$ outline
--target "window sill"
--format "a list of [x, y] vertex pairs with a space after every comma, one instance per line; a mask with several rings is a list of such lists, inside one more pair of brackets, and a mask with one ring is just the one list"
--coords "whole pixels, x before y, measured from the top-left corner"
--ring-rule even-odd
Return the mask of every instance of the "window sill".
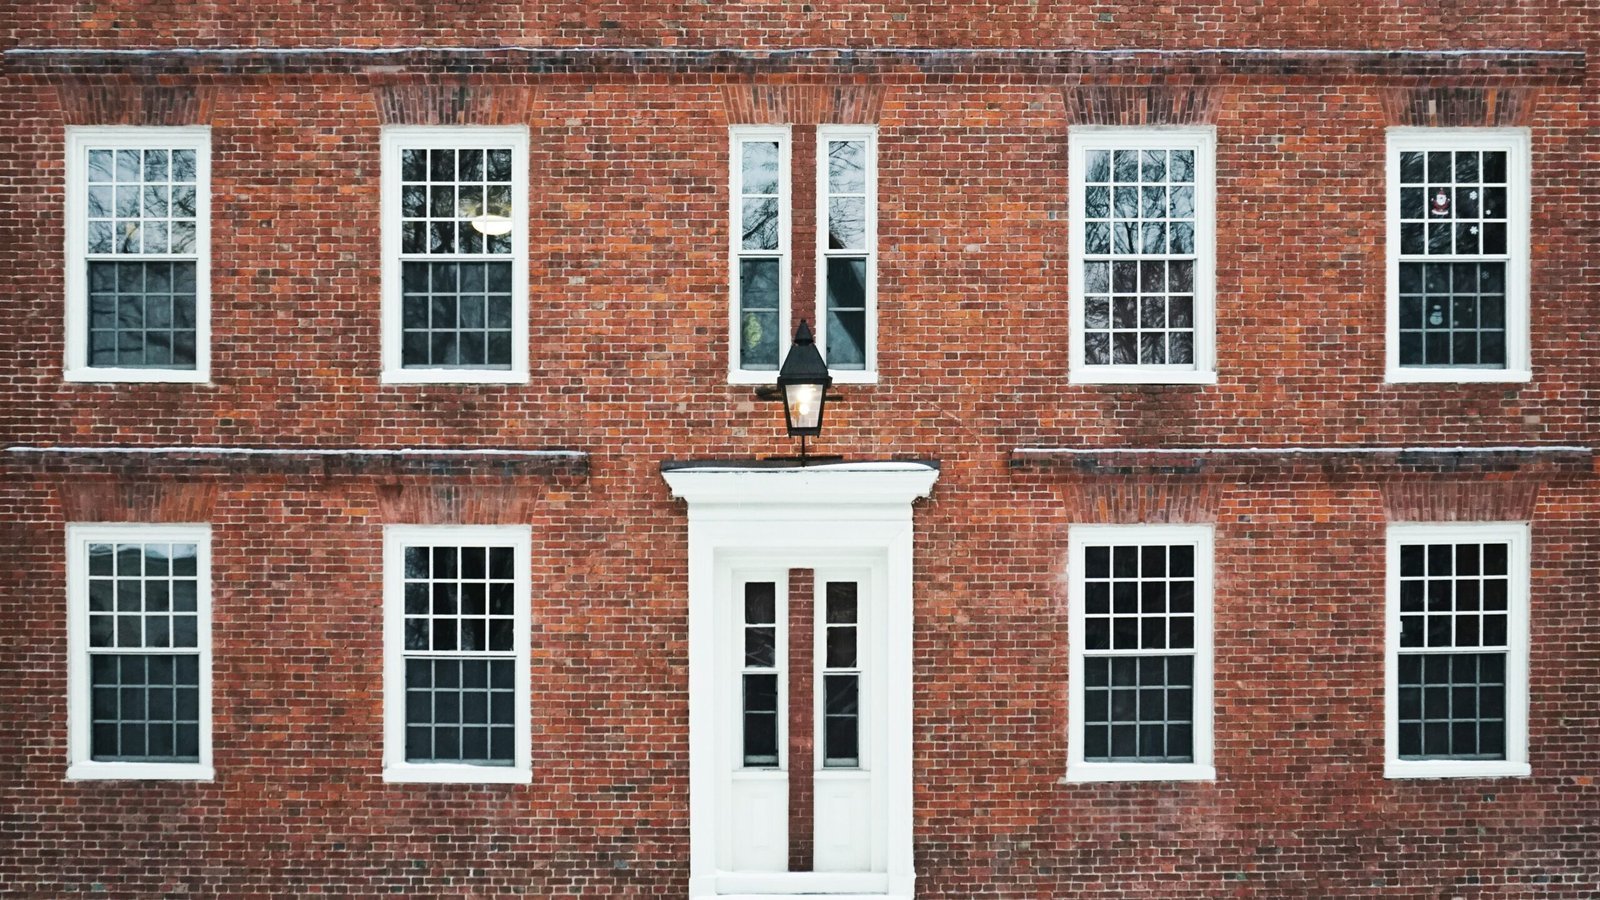
[[78, 367], [66, 369], [63, 377], [65, 381], [79, 383], [149, 383], [204, 384], [209, 382], [209, 372], [201, 369], [194, 370], [127, 368], [107, 368]]
[[1386, 762], [1384, 777], [1389, 779], [1438, 778], [1525, 777], [1531, 777], [1531, 764], [1496, 760], [1391, 760]]
[[1080, 763], [1070, 767], [1065, 775], [1059, 780], [1059, 784], [1135, 781], [1216, 781], [1216, 772], [1214, 766], [1195, 764], [1133, 763]]
[[532, 780], [530, 767], [516, 767], [479, 766], [459, 764], [400, 764], [386, 767], [383, 772], [383, 780], [388, 783], [493, 784], [529, 784]]
[[215, 781], [215, 768], [208, 764], [188, 763], [122, 762], [106, 761], [84, 761], [71, 764], [66, 773], [67, 780], [156, 780], [179, 781]]
[[1217, 373], [1213, 370], [1173, 369], [1146, 368], [1123, 366], [1073, 368], [1069, 372], [1069, 382], [1073, 384], [1114, 386], [1121, 385], [1212, 385], [1217, 383]]
[[449, 384], [464, 385], [481, 384], [488, 385], [511, 384], [527, 384], [529, 375], [524, 371], [508, 370], [493, 370], [385, 369], [381, 377], [381, 384]]
[[1526, 383], [1531, 381], [1531, 370], [1431, 368], [1391, 368], [1386, 371], [1385, 382], [1393, 384], [1416, 383]]

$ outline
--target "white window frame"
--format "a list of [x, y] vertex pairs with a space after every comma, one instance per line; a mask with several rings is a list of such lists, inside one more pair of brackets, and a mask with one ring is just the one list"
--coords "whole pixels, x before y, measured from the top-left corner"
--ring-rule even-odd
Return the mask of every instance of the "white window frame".
[[[878, 321], [877, 284], [878, 250], [877, 127], [863, 125], [825, 125], [817, 127], [816, 142], [816, 317], [815, 340], [823, 359], [827, 360], [827, 261], [829, 257], [866, 257], [865, 306], [865, 350], [864, 369], [829, 369], [835, 383], [875, 383], [879, 380], [878, 365]], [[827, 149], [829, 141], [861, 141], [865, 143], [866, 161], [865, 181], [866, 201], [866, 221], [863, 250], [831, 250], [828, 246], [828, 227], [829, 171]]]
[[[527, 126], [385, 126], [381, 135], [381, 180], [382, 384], [526, 384], [529, 378], [528, 339], [529, 303], [529, 132]], [[512, 265], [512, 309], [511, 368], [408, 368], [402, 365], [401, 208], [401, 152], [405, 149], [472, 149], [490, 144], [508, 144], [512, 150], [512, 254], [507, 259]]]
[[[1215, 267], [1216, 230], [1216, 129], [1211, 126], [1114, 126], [1090, 125], [1069, 128], [1069, 311], [1070, 321], [1068, 382], [1077, 384], [1216, 384]], [[1084, 363], [1084, 220], [1086, 156], [1088, 151], [1114, 149], [1193, 149], [1195, 153], [1195, 182], [1194, 365], [1088, 365]]]
[[[1214, 724], [1213, 584], [1214, 528], [1210, 525], [1143, 524], [1139, 525], [1072, 525], [1069, 529], [1069, 704], [1068, 763], [1064, 782], [1143, 781], [1215, 781], [1213, 734]], [[1084, 571], [1086, 546], [1121, 542], [1191, 544], [1195, 546], [1193, 763], [1090, 762], [1083, 759], [1084, 688]]]
[[[208, 383], [210, 379], [211, 303], [210, 127], [202, 126], [69, 126], [66, 131], [65, 252], [64, 380], [74, 382]], [[173, 149], [192, 149], [196, 152], [195, 321], [195, 365], [194, 369], [97, 366], [89, 365], [88, 303], [87, 202], [88, 153], [90, 149]], [[187, 254], [128, 254], [120, 257], [130, 262], [189, 259]]]
[[[1526, 522], [1492, 522], [1488, 523], [1416, 523], [1390, 524], [1387, 532], [1384, 693], [1385, 697], [1385, 778], [1520, 777], [1532, 775], [1528, 755], [1528, 687], [1530, 564], [1530, 527]], [[1399, 757], [1397, 684], [1400, 631], [1400, 546], [1419, 542], [1506, 543], [1508, 547], [1507, 653], [1506, 664], [1506, 760], [1406, 760]]]
[[[212, 694], [213, 690], [211, 624], [211, 527], [206, 524], [161, 525], [141, 523], [95, 524], [69, 524], [66, 529], [67, 614], [68, 752], [67, 778], [71, 780], [172, 780], [209, 781], [215, 778], [212, 754]], [[197, 545], [197, 645], [199, 653], [199, 762], [128, 762], [91, 759], [92, 700], [90, 693], [88, 583], [88, 544], [121, 542], [189, 542]]]
[[[1386, 277], [1386, 381], [1392, 383], [1485, 383], [1526, 382], [1531, 380], [1529, 291], [1531, 190], [1531, 136], [1528, 128], [1476, 127], [1463, 128], [1393, 127], [1387, 131], [1386, 164], [1387, 194]], [[1506, 366], [1502, 369], [1401, 366], [1399, 352], [1400, 187], [1400, 154], [1407, 151], [1486, 150], [1507, 152], [1507, 197], [1506, 346]], [[1450, 262], [1453, 257], [1440, 257], [1441, 262]]]
[[[531, 782], [530, 653], [530, 622], [531, 526], [473, 526], [451, 525], [427, 526], [389, 525], [384, 527], [384, 726], [383, 781], [398, 783], [526, 784]], [[404, 551], [407, 546], [508, 546], [514, 547], [516, 574], [514, 590], [515, 614], [513, 642], [516, 652], [514, 664], [514, 762], [512, 766], [408, 762], [405, 758], [405, 702], [404, 597], [405, 569]]]
[[774, 141], [778, 143], [779, 159], [779, 210], [778, 247], [776, 251], [750, 251], [750, 256], [779, 256], [779, 323], [778, 362], [780, 366], [790, 347], [792, 327], [791, 317], [792, 269], [791, 235], [792, 225], [792, 132], [789, 126], [764, 126], [740, 125], [729, 128], [729, 297], [727, 353], [729, 384], [776, 384], [777, 370], [754, 370], [740, 368], [740, 262], [742, 255], [742, 164], [741, 143], [748, 141]]

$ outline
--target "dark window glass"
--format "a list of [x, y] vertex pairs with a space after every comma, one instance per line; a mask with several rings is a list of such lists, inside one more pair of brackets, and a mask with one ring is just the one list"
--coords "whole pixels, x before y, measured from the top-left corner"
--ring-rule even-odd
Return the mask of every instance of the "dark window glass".
[[1397, 689], [1399, 757], [1403, 759], [1504, 759], [1506, 754], [1505, 673], [1507, 649], [1509, 577], [1507, 563], [1509, 547], [1506, 543], [1463, 543], [1455, 544], [1409, 544], [1400, 546], [1399, 598], [1400, 622]]
[[1085, 547], [1084, 614], [1084, 757], [1086, 761], [1117, 762], [1193, 762], [1194, 549], [1192, 545]]
[[195, 277], [196, 263], [183, 261], [140, 262], [126, 261], [111, 262], [91, 261], [89, 265], [89, 362], [91, 366], [140, 368], [193, 369], [196, 364], [196, 310]]

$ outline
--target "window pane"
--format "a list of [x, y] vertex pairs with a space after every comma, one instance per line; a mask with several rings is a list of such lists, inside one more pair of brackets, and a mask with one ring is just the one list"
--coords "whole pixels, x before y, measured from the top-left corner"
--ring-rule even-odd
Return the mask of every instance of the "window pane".
[[742, 192], [746, 195], [776, 195], [779, 191], [778, 183], [779, 171], [779, 144], [775, 141], [747, 141], [742, 144]]
[[196, 364], [193, 336], [195, 315], [195, 262], [90, 262], [89, 266], [89, 362], [92, 366], [179, 369], [194, 369]]
[[427, 262], [407, 261], [402, 263], [402, 365], [408, 367], [509, 369], [511, 365], [511, 262]]
[[739, 366], [743, 369], [762, 370], [776, 370], [778, 366], [780, 275], [780, 260], [776, 258], [758, 258], [740, 260], [741, 301]]
[[514, 748], [508, 743], [496, 747], [489, 738], [489, 727], [515, 728], [513, 659], [407, 659], [406, 664], [406, 758], [408, 762], [446, 762], [496, 766], [514, 765]]
[[[180, 657], [148, 655], [98, 655], [91, 658], [90, 674], [91, 720], [90, 757], [95, 760], [137, 762], [198, 762], [198, 743], [189, 733], [197, 734], [199, 670], [194, 656]], [[187, 665], [174, 664], [181, 658]]]
[[1504, 759], [1506, 746], [1504, 654], [1465, 653], [1432, 655], [1421, 659], [1421, 665], [1401, 665], [1398, 682], [1400, 755], [1401, 759]]
[[865, 369], [866, 327], [866, 260], [859, 258], [834, 258], [827, 259], [827, 362], [830, 367], [844, 369]]
[[[1196, 221], [1193, 150], [1155, 149], [1090, 151], [1083, 209], [1076, 211], [1084, 226], [1084, 356], [1086, 365], [1194, 366], [1195, 362], [1193, 279], [1194, 230]], [[1107, 175], [1114, 183], [1109, 187], [1090, 186], [1097, 175]], [[1128, 262], [1114, 262], [1107, 280], [1107, 262], [1092, 257], [1122, 258]]]

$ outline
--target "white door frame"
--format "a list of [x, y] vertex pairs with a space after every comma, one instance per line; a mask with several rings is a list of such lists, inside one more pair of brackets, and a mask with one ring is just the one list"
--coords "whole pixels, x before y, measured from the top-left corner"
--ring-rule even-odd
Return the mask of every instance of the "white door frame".
[[[913, 501], [928, 496], [939, 474], [937, 467], [920, 463], [851, 463], [800, 468], [775, 468], [708, 464], [674, 468], [662, 472], [674, 496], [688, 501], [688, 575], [690, 794], [690, 899], [748, 897], [778, 900], [828, 894], [908, 900], [914, 896], [912, 697], [913, 606]], [[736, 873], [719, 871], [717, 837], [719, 803], [717, 669], [716, 581], [719, 563], [758, 553], [806, 567], [816, 566], [831, 553], [848, 556], [881, 555], [886, 572], [884, 596], [876, 606], [887, 637], [882, 680], [886, 710], [883, 785], [886, 873]]]

